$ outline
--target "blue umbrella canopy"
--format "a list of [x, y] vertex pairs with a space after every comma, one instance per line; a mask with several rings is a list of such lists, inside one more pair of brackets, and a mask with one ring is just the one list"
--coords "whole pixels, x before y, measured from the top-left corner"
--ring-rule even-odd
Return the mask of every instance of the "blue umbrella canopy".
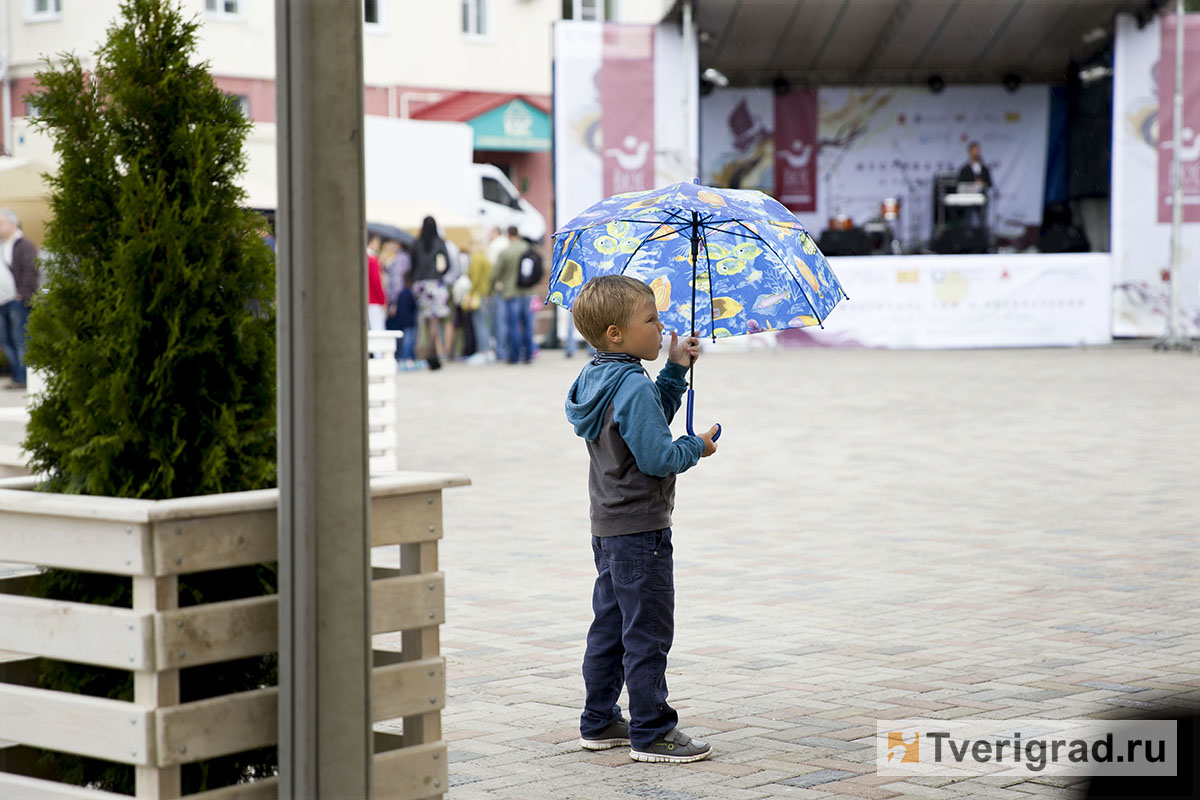
[[696, 183], [678, 183], [664, 188], [614, 195], [586, 209], [555, 233], [548, 301], [570, 309], [584, 282], [600, 275], [625, 274], [649, 284], [654, 293], [661, 321], [668, 330], [715, 338], [821, 324], [846, 293], [804, 226], [780, 203], [759, 191], [710, 188]]

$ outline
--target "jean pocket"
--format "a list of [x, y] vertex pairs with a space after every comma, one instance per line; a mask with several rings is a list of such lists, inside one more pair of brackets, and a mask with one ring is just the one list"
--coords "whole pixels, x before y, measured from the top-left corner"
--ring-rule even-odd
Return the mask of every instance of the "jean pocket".
[[614, 580], [621, 584], [629, 584], [639, 580], [643, 574], [643, 566], [641, 558], [634, 560], [614, 560], [610, 562], [610, 570]]

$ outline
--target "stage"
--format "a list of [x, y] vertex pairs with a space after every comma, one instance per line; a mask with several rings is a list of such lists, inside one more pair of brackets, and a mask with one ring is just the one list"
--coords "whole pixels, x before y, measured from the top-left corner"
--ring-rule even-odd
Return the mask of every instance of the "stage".
[[1112, 255], [1107, 253], [1029, 254], [832, 257], [828, 259], [850, 298], [841, 302], [826, 320], [824, 330], [812, 328], [719, 340], [715, 349], [773, 346], [836, 346], [894, 348], [952, 348], [1074, 346], [1111, 342]]

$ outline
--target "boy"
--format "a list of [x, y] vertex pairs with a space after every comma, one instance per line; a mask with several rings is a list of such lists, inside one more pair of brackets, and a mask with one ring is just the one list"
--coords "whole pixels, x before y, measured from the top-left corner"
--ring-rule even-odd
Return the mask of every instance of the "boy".
[[[672, 645], [674, 600], [671, 530], [675, 476], [717, 451], [713, 439], [717, 426], [701, 436], [683, 436], [673, 441], [668, 425], [682, 400], [687, 365], [699, 355], [698, 339], [682, 341], [672, 332], [668, 362], [653, 383], [641, 365], [641, 359], [655, 361], [662, 347], [664, 326], [659, 322], [653, 290], [628, 276], [598, 276], [584, 285], [572, 309], [579, 333], [598, 351], [571, 387], [566, 404], [567, 417], [589, 450], [592, 547], [598, 574], [593, 593], [594, 620], [589, 630], [583, 668], [586, 696], [581, 722], [581, 746], [592, 751], [630, 744], [633, 760], [649, 762], [693, 762], [709, 757], [712, 747], [677, 730], [677, 713], [667, 704], [666, 657]], [[629, 691], [630, 721], [624, 721], [617, 702], [623, 683]]]

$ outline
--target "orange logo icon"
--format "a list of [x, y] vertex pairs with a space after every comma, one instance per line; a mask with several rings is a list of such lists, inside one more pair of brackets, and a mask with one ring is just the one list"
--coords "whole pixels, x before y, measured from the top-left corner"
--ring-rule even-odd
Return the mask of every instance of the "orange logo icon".
[[920, 734], [915, 732], [907, 735], [903, 732], [892, 731], [888, 733], [888, 748], [887, 761], [890, 763], [894, 761], [909, 763], [919, 762], [919, 738]]

